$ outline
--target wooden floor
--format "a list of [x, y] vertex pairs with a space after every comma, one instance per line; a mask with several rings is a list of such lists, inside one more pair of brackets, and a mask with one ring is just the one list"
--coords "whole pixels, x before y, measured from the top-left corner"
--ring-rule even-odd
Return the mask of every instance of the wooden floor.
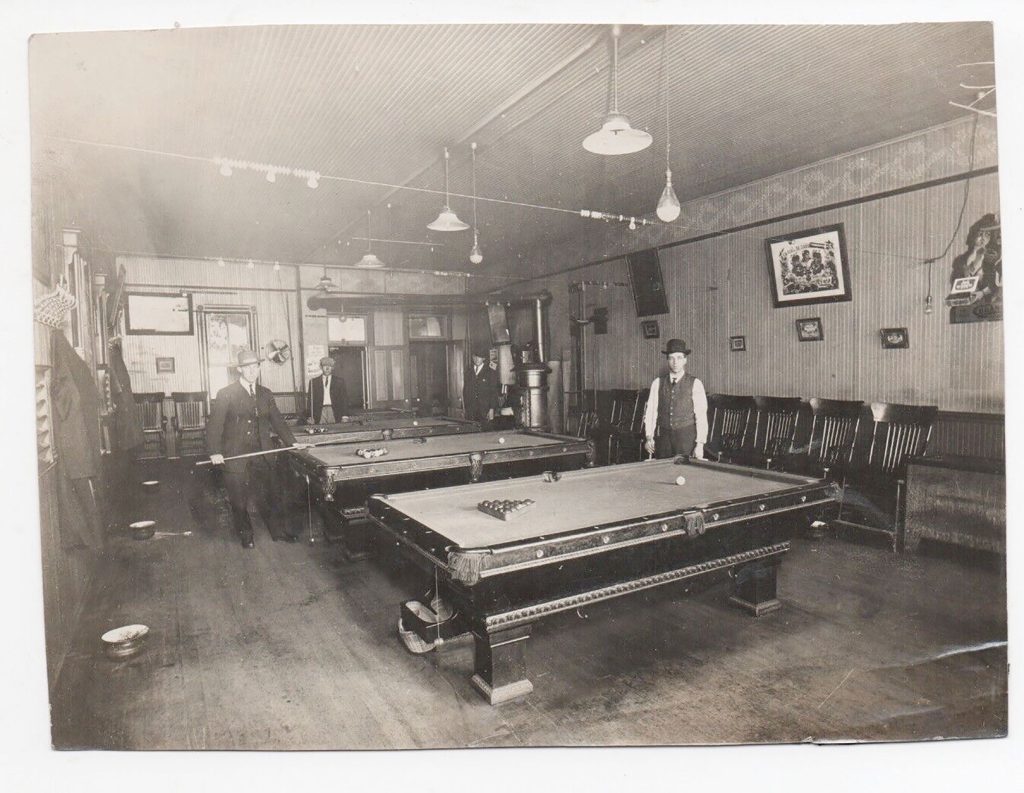
[[[256, 549], [245, 552], [211, 509], [210, 492], [178, 461], [140, 467], [139, 478], [160, 478], [159, 492], [133, 507], [162, 533], [147, 542], [115, 536], [51, 696], [54, 745], [59, 748], [168, 749], [307, 749], [723, 743], [918, 739], [1003, 736], [1007, 729], [1006, 595], [1001, 559], [929, 554], [906, 556], [833, 538], [797, 541], [783, 565], [779, 584], [784, 609], [756, 619], [728, 606], [723, 586], [691, 594], [669, 586], [539, 622], [525, 650], [535, 693], [519, 701], [492, 708], [471, 688], [472, 645], [459, 640], [423, 657], [407, 653], [395, 635], [399, 601], [421, 593], [421, 574], [388, 558], [347, 564], [334, 544], [273, 544], [265, 530], [257, 532]], [[132, 660], [116, 662], [104, 657], [99, 637], [108, 628], [139, 622], [152, 628], [147, 650]]]

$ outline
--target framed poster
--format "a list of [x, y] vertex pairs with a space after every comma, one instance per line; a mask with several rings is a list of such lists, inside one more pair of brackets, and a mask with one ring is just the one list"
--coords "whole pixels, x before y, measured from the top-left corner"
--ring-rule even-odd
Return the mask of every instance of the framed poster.
[[823, 328], [821, 319], [817, 317], [796, 320], [796, 324], [799, 341], [803, 342], [810, 341], [819, 341], [823, 340]]
[[766, 238], [765, 245], [774, 307], [848, 301], [852, 299], [848, 260], [842, 223], [785, 235]]
[[903, 327], [901, 328], [886, 328], [880, 329], [881, 345], [883, 349], [904, 349], [909, 348], [909, 334], [907, 328]]
[[729, 349], [734, 352], [739, 351], [746, 351], [745, 336], [731, 336], [729, 339]]
[[163, 293], [128, 293], [125, 308], [125, 317], [126, 333], [130, 335], [193, 335], [192, 295], [188, 293], [183, 294]]
[[642, 335], [644, 339], [658, 339], [660, 336], [660, 332], [659, 325], [657, 320], [646, 320], [641, 322]]
[[175, 358], [171, 357], [158, 357], [155, 359], [156, 363], [156, 372], [159, 374], [173, 374], [175, 371]]

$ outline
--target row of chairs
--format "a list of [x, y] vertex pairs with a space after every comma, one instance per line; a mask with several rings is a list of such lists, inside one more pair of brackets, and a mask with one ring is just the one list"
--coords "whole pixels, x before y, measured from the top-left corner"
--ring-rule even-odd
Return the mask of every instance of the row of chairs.
[[[878, 402], [870, 403], [871, 430], [861, 426], [867, 410], [863, 401], [833, 399], [709, 394], [707, 456], [720, 461], [833, 479], [842, 485], [843, 496], [836, 514], [828, 522], [886, 535], [895, 550], [902, 539], [906, 470], [909, 459], [926, 453], [937, 414], [937, 407]], [[636, 391], [613, 391], [584, 405], [574, 429], [579, 436], [594, 438], [600, 463], [618, 463], [642, 459], [642, 425], [647, 389]]]
[[172, 392], [170, 396], [173, 407], [173, 414], [169, 416], [165, 413], [166, 395], [161, 392], [141, 392], [134, 395], [138, 410], [144, 441], [140, 459], [152, 459], [166, 457], [168, 453], [167, 444], [167, 427], [169, 421], [175, 440], [175, 453], [179, 456], [204, 455], [206, 450], [205, 434], [208, 416], [206, 392]]

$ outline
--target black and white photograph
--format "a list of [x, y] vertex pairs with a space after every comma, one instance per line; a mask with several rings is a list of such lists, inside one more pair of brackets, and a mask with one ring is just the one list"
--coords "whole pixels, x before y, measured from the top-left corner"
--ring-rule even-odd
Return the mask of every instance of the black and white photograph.
[[883, 744], [898, 752], [1006, 752], [1011, 730], [1011, 575], [1006, 479], [1008, 392], [1003, 338], [1015, 277], [1003, 284], [1002, 245], [1021, 227], [1000, 157], [1015, 140], [999, 124], [1017, 24], [984, 4], [865, 21], [812, 14], [715, 20], [652, 2], [652, 17], [598, 13], [448, 17], [289, 10], [191, 18], [27, 14], [10, 46], [20, 48], [23, 146], [10, 180], [24, 182], [24, 209], [7, 219], [27, 248], [11, 261], [26, 287], [9, 319], [26, 375], [8, 389], [26, 418], [11, 453], [28, 461], [18, 567], [33, 600], [19, 618], [36, 649], [14, 660], [35, 689], [26, 707], [42, 752], [55, 759], [142, 763], [238, 750], [296, 762], [430, 763], [425, 790], [452, 784], [464, 757], [482, 779], [549, 746], [582, 763], [585, 750], [617, 766], [622, 790], [632, 750], [661, 748], [669, 768], [712, 746], [719, 774], [751, 747], [789, 747], [790, 757], [858, 764], [854, 752]]

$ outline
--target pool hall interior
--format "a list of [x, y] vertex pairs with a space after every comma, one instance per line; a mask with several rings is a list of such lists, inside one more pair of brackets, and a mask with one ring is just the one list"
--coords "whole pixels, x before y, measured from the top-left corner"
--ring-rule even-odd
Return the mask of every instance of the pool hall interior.
[[[1005, 397], [999, 167], [991, 22], [870, 25], [296, 25], [38, 34], [29, 42], [36, 443], [46, 679], [56, 749], [390, 749], [886, 741], [1005, 737], [1008, 727]], [[680, 405], [697, 415], [685, 450], [661, 445]], [[665, 373], [681, 355], [690, 390], [681, 397]]]

